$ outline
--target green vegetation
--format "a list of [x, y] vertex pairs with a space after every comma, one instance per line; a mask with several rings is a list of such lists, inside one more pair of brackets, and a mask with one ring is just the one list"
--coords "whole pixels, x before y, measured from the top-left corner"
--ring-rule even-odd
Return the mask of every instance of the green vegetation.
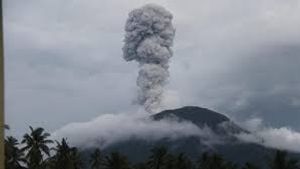
[[[210, 153], [199, 154], [198, 160], [193, 161], [183, 153], [175, 154], [170, 153], [165, 147], [155, 147], [151, 149], [151, 154], [146, 161], [137, 164], [133, 164], [128, 161], [127, 157], [117, 152], [112, 152], [108, 154], [104, 154], [100, 149], [95, 149], [90, 155], [89, 160], [84, 160], [82, 153], [78, 148], [69, 146], [65, 138], [60, 141], [54, 141], [49, 139], [50, 133], [45, 132], [43, 128], [32, 128], [30, 125], [30, 133], [24, 135], [20, 144], [17, 139], [11, 136], [6, 137], [5, 142], [5, 161], [6, 169], [260, 169], [261, 167], [251, 163], [245, 163], [242, 167], [225, 159], [221, 155]], [[289, 157], [287, 153], [283, 151], [277, 150], [273, 157], [269, 157], [266, 161], [266, 167], [269, 169], [300, 169], [299, 161]]]

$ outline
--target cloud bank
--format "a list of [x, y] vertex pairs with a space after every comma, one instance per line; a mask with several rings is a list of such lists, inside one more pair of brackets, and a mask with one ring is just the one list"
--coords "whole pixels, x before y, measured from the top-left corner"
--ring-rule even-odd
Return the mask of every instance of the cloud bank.
[[158, 121], [154, 121], [149, 118], [149, 114], [139, 112], [141, 113], [104, 114], [92, 120], [87, 122], [75, 123], [71, 123], [54, 132], [51, 136], [55, 139], [60, 139], [65, 136], [70, 142], [71, 144], [79, 146], [84, 148], [97, 146], [103, 148], [115, 143], [128, 140], [133, 138], [140, 139], [148, 141], [153, 141], [165, 138], [174, 140], [175, 139], [182, 138], [190, 136], [197, 136], [203, 138], [207, 140], [216, 141], [215, 136], [209, 128], [203, 128], [201, 129], [197, 126], [189, 122], [185, 121], [179, 121], [174, 118], [165, 119]]
[[288, 127], [284, 127], [276, 128], [263, 126], [262, 119], [257, 118], [253, 118], [253, 119], [246, 121], [244, 127], [248, 129], [253, 133], [249, 134], [245, 133], [237, 135], [238, 138], [243, 141], [257, 143], [265, 146], [268, 147], [296, 152], [300, 152], [300, 132], [298, 132]]

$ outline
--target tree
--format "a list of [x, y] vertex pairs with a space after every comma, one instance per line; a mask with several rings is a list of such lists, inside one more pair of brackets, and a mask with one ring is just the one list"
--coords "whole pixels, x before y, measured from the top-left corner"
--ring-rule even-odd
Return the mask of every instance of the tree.
[[224, 169], [231, 168], [234, 166], [231, 164], [226, 162], [220, 155], [216, 154], [209, 155], [209, 154], [205, 152], [202, 155], [198, 161], [198, 169]]
[[76, 147], [72, 147], [70, 153], [70, 160], [72, 163], [73, 169], [80, 169], [84, 166], [83, 165], [80, 152], [79, 151]]
[[79, 152], [77, 148], [75, 147], [70, 147], [67, 142], [65, 138], [63, 138], [61, 142], [56, 141], [57, 146], [53, 149], [57, 152], [56, 153], [49, 161], [49, 168], [58, 169], [79, 169], [83, 166], [81, 157]]
[[269, 161], [269, 168], [272, 169], [298, 169], [300, 168], [298, 160], [288, 158], [288, 156], [286, 152], [284, 151], [277, 150], [275, 154], [274, 158]]
[[112, 152], [108, 157], [107, 155], [104, 163], [105, 168], [108, 169], [130, 169], [129, 164], [126, 157], [117, 152]]
[[99, 148], [97, 148], [91, 155], [90, 164], [91, 162], [91, 168], [94, 169], [101, 169], [103, 164], [103, 158], [101, 152]]
[[10, 136], [5, 139], [5, 165], [6, 169], [22, 169], [24, 168], [21, 163], [25, 163], [26, 161], [26, 159], [24, 157], [24, 152], [18, 148], [18, 146], [19, 144], [17, 139], [11, 136]]
[[40, 127], [35, 129], [34, 130], [31, 126], [29, 127], [31, 132], [30, 134], [25, 134], [21, 143], [26, 145], [22, 148], [22, 151], [27, 151], [28, 153], [26, 154], [27, 164], [30, 169], [39, 169], [44, 168], [43, 165], [43, 154], [45, 154], [48, 156], [50, 156], [50, 150], [48, 146], [48, 144], [54, 143], [52, 142], [54, 141], [47, 139], [50, 135], [49, 133], [44, 132], [44, 129]]
[[166, 158], [168, 153], [167, 149], [165, 147], [161, 146], [162, 147], [156, 147], [152, 149], [151, 148], [151, 153], [152, 153], [150, 157], [149, 158], [148, 164], [151, 169], [160, 169], [164, 166], [166, 162]]
[[175, 158], [175, 168], [178, 169], [188, 169], [192, 168], [192, 163], [187, 156], [186, 156], [182, 153], [178, 154]]
[[172, 154], [168, 153], [165, 157], [164, 162], [165, 160], [163, 168], [166, 169], [176, 169], [176, 157]]

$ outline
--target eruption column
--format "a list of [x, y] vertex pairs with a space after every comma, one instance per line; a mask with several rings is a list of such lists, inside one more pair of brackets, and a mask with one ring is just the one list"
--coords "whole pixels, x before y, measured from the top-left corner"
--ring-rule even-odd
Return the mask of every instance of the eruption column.
[[123, 49], [123, 58], [127, 61], [136, 60], [139, 64], [139, 74], [137, 80], [137, 85], [139, 88], [137, 102], [144, 107], [147, 112], [153, 113], [159, 110], [162, 99], [163, 89], [169, 75], [168, 69], [169, 60], [172, 56], [172, 52], [171, 48], [175, 34], [175, 30], [171, 22], [173, 17], [172, 14], [162, 7], [154, 4], [149, 4], [130, 12], [125, 27], [125, 37]]

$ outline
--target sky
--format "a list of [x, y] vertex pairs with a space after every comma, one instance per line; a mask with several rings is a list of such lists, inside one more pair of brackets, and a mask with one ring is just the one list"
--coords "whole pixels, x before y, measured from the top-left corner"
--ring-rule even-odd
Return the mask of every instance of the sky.
[[174, 17], [173, 22], [176, 32], [170, 66], [170, 76], [166, 89], [168, 97], [168, 108], [175, 108], [187, 105], [194, 105], [212, 109], [230, 116], [235, 122], [255, 118], [263, 119], [264, 124], [277, 127], [285, 126], [300, 132], [300, 66], [300, 0], [253, 0], [249, 1], [227, 0], [222, 1], [200, 0], [91, 0], [87, 1], [77, 0], [52, 0], [36, 1], [4, 0], [4, 6], [5, 84], [5, 114], [6, 123], [11, 126], [10, 133], [20, 136], [27, 131], [30, 124], [35, 127], [41, 126], [50, 131], [54, 131], [72, 122], [83, 122], [93, 119], [102, 114], [121, 114], [125, 112], [135, 112], [139, 107], [133, 104], [137, 89], [136, 84], [136, 78], [138, 74], [138, 63], [124, 61], [122, 57], [122, 50], [124, 35], [124, 27], [128, 14], [132, 10], [148, 3], [155, 3], [163, 6], [171, 12]]

